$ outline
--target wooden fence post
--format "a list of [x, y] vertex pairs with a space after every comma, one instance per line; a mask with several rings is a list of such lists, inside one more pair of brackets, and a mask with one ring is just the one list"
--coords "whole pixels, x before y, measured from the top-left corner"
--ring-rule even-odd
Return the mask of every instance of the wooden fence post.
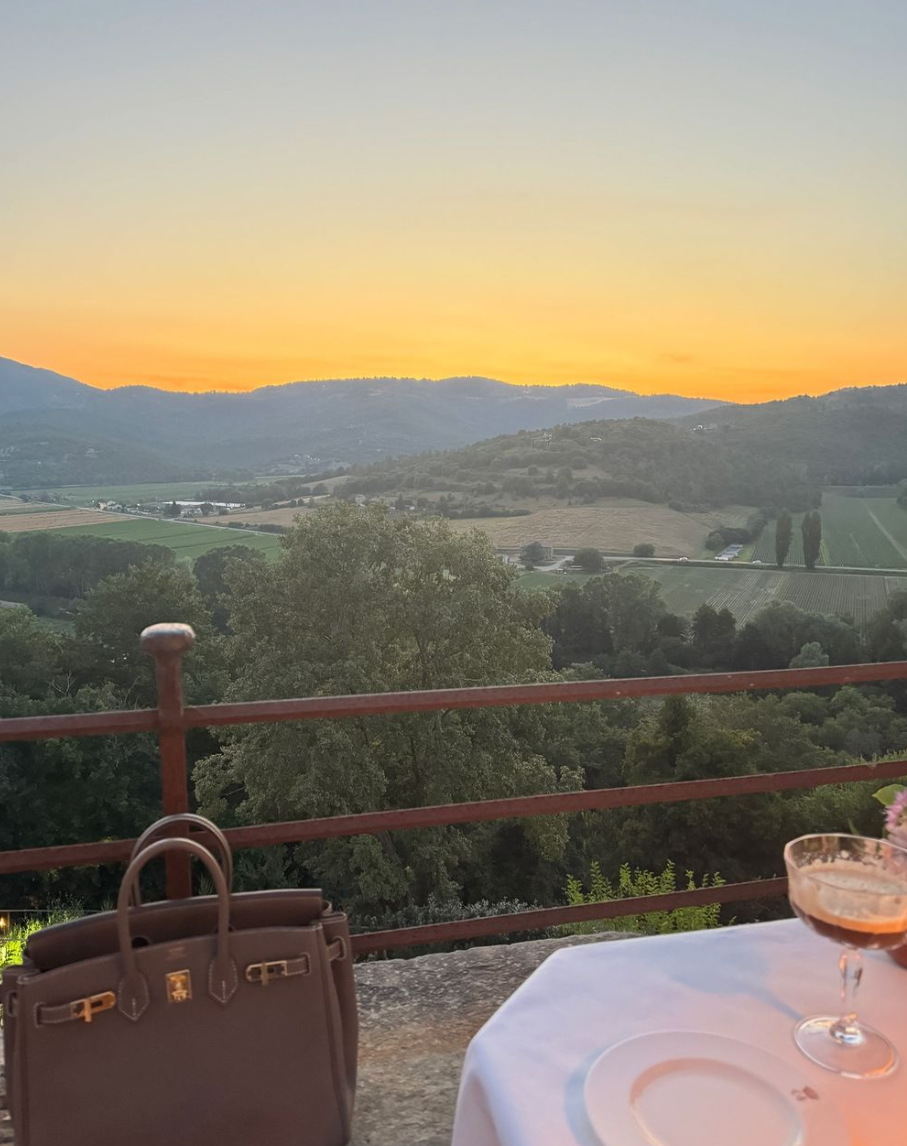
[[[189, 625], [177, 623], [160, 623], [145, 628], [140, 637], [141, 649], [154, 658], [158, 701], [158, 733], [161, 758], [162, 796], [163, 813], [167, 815], [190, 810], [186, 758], [182, 664], [183, 653], [194, 644], [195, 634]], [[167, 894], [169, 898], [184, 898], [192, 895], [190, 856], [174, 853], [165, 856]]]

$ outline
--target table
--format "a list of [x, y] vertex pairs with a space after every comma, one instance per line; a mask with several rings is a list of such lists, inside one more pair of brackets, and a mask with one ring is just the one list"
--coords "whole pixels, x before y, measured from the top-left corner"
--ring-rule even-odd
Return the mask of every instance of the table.
[[792, 1043], [791, 1027], [804, 1015], [837, 1012], [839, 984], [836, 946], [793, 920], [565, 948], [555, 953], [517, 990], [472, 1040], [464, 1062], [452, 1146], [602, 1146], [584, 1113], [583, 1086], [588, 1069], [606, 1048], [631, 1036], [667, 1029], [689, 1029], [734, 1037], [757, 1045], [798, 1067], [804, 1083], [823, 1088], [845, 1116], [854, 1146], [893, 1146], [907, 1139], [907, 972], [882, 953], [865, 953], [865, 972], [857, 1001], [859, 1016], [888, 1035], [901, 1052], [901, 1064], [889, 1078], [871, 1080], [847, 1080], [809, 1062]]

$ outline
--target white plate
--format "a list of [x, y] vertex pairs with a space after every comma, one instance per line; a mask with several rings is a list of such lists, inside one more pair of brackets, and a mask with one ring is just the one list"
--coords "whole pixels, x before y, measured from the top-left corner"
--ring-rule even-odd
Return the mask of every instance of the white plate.
[[821, 1084], [811, 1085], [806, 1073], [763, 1050], [727, 1037], [694, 1032], [666, 1031], [635, 1037], [611, 1047], [594, 1062], [584, 1085], [585, 1102], [590, 1121], [604, 1146], [849, 1146], [850, 1137], [843, 1119]]

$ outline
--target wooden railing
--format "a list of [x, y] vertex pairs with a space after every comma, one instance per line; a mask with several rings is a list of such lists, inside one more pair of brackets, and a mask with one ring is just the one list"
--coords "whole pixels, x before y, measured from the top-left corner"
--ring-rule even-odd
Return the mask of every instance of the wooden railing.
[[[0, 742], [156, 731], [160, 743], [163, 814], [189, 810], [185, 733], [191, 728], [291, 720], [336, 719], [469, 708], [595, 701], [657, 696], [800, 688], [907, 679], [907, 661], [801, 669], [481, 687], [186, 706], [183, 699], [182, 656], [195, 640], [191, 627], [179, 624], [153, 625], [141, 634], [141, 645], [155, 660], [158, 706], [150, 709], [0, 719]], [[391, 831], [801, 789], [871, 779], [878, 781], [907, 775], [907, 759], [879, 763], [593, 790], [585, 790], [301, 820], [228, 829], [225, 833], [234, 848], [258, 847]], [[616, 901], [537, 909], [511, 914], [355, 935], [354, 947], [357, 954], [513, 932], [703, 904], [724, 903], [780, 896], [786, 891], [786, 879], [774, 878]], [[126, 861], [132, 849], [133, 839], [0, 851], [0, 875]], [[185, 897], [192, 891], [187, 857], [168, 856], [167, 889], [170, 897]]]

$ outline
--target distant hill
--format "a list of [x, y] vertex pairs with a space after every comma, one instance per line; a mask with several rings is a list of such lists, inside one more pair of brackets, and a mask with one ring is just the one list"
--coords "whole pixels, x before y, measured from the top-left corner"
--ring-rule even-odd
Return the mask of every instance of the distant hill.
[[294, 383], [241, 393], [182, 394], [133, 385], [105, 392], [54, 373], [0, 358], [0, 484], [17, 488], [130, 481], [178, 480], [244, 471], [286, 472], [373, 461], [391, 455], [459, 447], [492, 435], [596, 419], [669, 418], [700, 414], [719, 405], [713, 401], [664, 395], [642, 396], [602, 386], [516, 387], [485, 378], [452, 378], [439, 381], [387, 378]]
[[497, 437], [453, 451], [384, 460], [353, 472], [343, 487], [347, 493], [398, 495], [409, 501], [422, 496], [450, 516], [482, 516], [540, 501], [591, 504], [604, 497], [629, 497], [670, 504], [687, 512], [728, 504], [805, 509], [811, 505], [824, 485], [889, 485], [907, 477], [907, 386], [842, 390], [820, 398], [799, 398], [755, 406], [730, 405], [678, 420], [595, 421]]
[[795, 464], [812, 484], [874, 485], [895, 483], [907, 476], [907, 384], [880, 387], [846, 388], [817, 398], [801, 397], [751, 406], [731, 405], [709, 411], [705, 418], [684, 418], [689, 427], [702, 420], [713, 429], [706, 435], [713, 441], [716, 435], [727, 449], [761, 453], [766, 460], [776, 459]]

